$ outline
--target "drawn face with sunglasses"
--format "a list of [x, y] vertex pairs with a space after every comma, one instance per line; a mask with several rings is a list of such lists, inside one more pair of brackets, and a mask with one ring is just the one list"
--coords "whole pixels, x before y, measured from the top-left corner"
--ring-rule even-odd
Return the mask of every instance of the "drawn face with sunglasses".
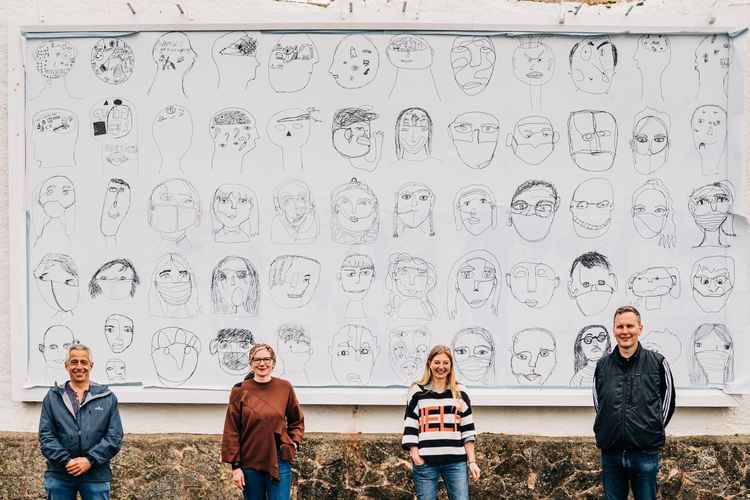
[[608, 352], [610, 344], [609, 337], [607, 330], [603, 327], [594, 325], [584, 330], [578, 341], [578, 345], [576, 347], [580, 349], [585, 358], [591, 362], [595, 362]]

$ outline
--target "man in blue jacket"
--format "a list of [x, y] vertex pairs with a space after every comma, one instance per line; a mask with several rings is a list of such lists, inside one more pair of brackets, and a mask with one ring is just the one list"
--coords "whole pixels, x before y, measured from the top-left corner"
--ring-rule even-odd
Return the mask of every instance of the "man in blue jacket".
[[65, 363], [70, 379], [62, 386], [57, 385], [49, 390], [42, 404], [38, 433], [41, 451], [47, 461], [44, 483], [49, 500], [75, 500], [76, 493], [80, 493], [82, 500], [108, 500], [112, 475], [109, 461], [120, 451], [123, 434], [116, 396], [106, 387], [90, 381], [90, 374], [93, 367], [90, 348], [80, 344], [72, 344], [68, 350]]
[[639, 311], [634, 306], [624, 306], [617, 309], [614, 316], [614, 334], [617, 344], [610, 354], [600, 358], [595, 369], [593, 393], [596, 416], [594, 427], [597, 446], [601, 449], [604, 495], [605, 500], [627, 500], [629, 489], [632, 489], [635, 500], [656, 500], [656, 478], [659, 466], [660, 450], [665, 441], [665, 429], [671, 418], [675, 407], [675, 391], [671, 372], [665, 357], [658, 353], [644, 348], [638, 340], [643, 328]]

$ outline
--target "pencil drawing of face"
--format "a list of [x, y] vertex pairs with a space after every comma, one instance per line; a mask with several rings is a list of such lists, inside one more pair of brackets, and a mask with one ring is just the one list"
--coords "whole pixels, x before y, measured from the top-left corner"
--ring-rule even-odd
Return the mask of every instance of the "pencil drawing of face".
[[722, 107], [715, 105], [705, 105], [697, 107], [691, 118], [691, 123], [693, 143], [701, 158], [701, 171], [702, 175], [718, 174], [723, 164], [724, 155], [727, 143], [727, 113]]
[[312, 341], [310, 336], [302, 325], [287, 323], [280, 326], [277, 331], [277, 351], [279, 358], [284, 362], [284, 373], [288, 374], [291, 372], [304, 372], [305, 369], [313, 353]]
[[367, 327], [360, 325], [348, 324], [339, 329], [334, 335], [329, 348], [332, 372], [337, 383], [343, 385], [365, 385], [369, 384], [373, 368], [380, 349], [378, 345], [377, 338]]
[[260, 136], [253, 115], [241, 108], [232, 107], [223, 109], [212, 117], [209, 128], [210, 134], [213, 142], [212, 161], [212, 167], [215, 168], [221, 164], [230, 162], [241, 167], [245, 155], [254, 149]]
[[693, 266], [691, 275], [692, 287], [692, 295], [696, 303], [703, 312], [709, 312], [713, 313], [721, 311], [725, 306], [734, 289], [735, 277], [735, 263], [732, 257], [724, 255], [715, 255], [699, 259]]
[[37, 205], [41, 210], [37, 223], [39, 227], [38, 239], [55, 234], [60, 234], [65, 238], [69, 238], [74, 229], [75, 221], [76, 189], [69, 177], [61, 176], [54, 176], [47, 179], [40, 185], [37, 195]]
[[488, 37], [479, 37], [467, 36], [465, 37], [458, 37], [454, 40], [451, 50], [451, 62], [454, 78], [460, 89], [468, 96], [473, 96], [482, 92], [488, 85], [493, 75], [496, 59], [496, 53], [492, 40]]
[[69, 255], [50, 253], [43, 256], [33, 272], [39, 292], [46, 303], [57, 312], [70, 312], [78, 305], [79, 291], [79, 277], [76, 265]]
[[274, 203], [275, 215], [272, 228], [272, 241], [279, 243], [305, 243], [314, 241], [318, 234], [319, 228], [318, 217], [310, 189], [307, 184], [300, 180], [292, 179], [277, 186], [274, 193]]
[[544, 385], [549, 378], [556, 366], [557, 360], [556, 340], [551, 332], [543, 328], [534, 327], [522, 330], [514, 334], [512, 341], [511, 370], [520, 385]]
[[667, 360], [670, 365], [675, 366], [682, 353], [682, 344], [677, 335], [667, 328], [663, 330], [653, 330], [642, 336], [639, 341], [645, 348], [662, 354]]
[[257, 56], [259, 37], [254, 33], [234, 31], [221, 35], [215, 40], [212, 46], [212, 56], [217, 72], [217, 89], [245, 90], [250, 82], [256, 80], [257, 70], [260, 65]]
[[555, 65], [555, 60], [554, 55], [550, 47], [537, 38], [531, 37], [521, 39], [512, 56], [512, 63], [515, 77], [521, 82], [530, 86], [539, 86], [547, 84], [554, 75]]
[[696, 224], [702, 233], [702, 238], [696, 247], [707, 246], [727, 247], [730, 245], [722, 241], [722, 236], [735, 236], [733, 228], [733, 213], [734, 191], [732, 185], [725, 179], [696, 188], [689, 196], [688, 209]]
[[692, 384], [696, 386], [704, 386], [723, 387], [734, 380], [734, 343], [731, 333], [724, 324], [714, 323], [702, 323], [694, 332], [691, 339], [692, 343], [687, 351], [689, 356], [689, 377]]
[[154, 120], [152, 130], [153, 137], [161, 156], [161, 162], [160, 169], [170, 168], [181, 169], [181, 161], [191, 146], [193, 131], [193, 122], [190, 112], [184, 107], [172, 104], [165, 107], [158, 113]]
[[560, 283], [560, 279], [555, 270], [545, 263], [523, 261], [515, 264], [505, 276], [506, 282], [514, 298], [519, 302], [533, 309], [543, 308], [549, 304]]
[[282, 255], [274, 259], [270, 264], [268, 282], [272, 298], [278, 306], [286, 309], [303, 307], [311, 301], [320, 279], [321, 265], [316, 259], [295, 255]]
[[186, 97], [185, 84], [185, 76], [194, 67], [197, 57], [197, 53], [193, 48], [187, 34], [180, 32], [169, 32], [160, 36], [153, 46], [152, 57], [155, 64], [155, 72], [153, 80], [148, 92], [149, 94], [157, 88], [162, 89], [172, 94], [179, 92]]
[[398, 115], [396, 122], [396, 155], [398, 159], [403, 159], [419, 161], [427, 159], [431, 156], [432, 146], [432, 120], [427, 111], [421, 108], [414, 107], [405, 109]]
[[571, 113], [568, 122], [568, 127], [570, 155], [578, 167], [586, 171], [598, 172], [608, 170], [612, 167], [616, 153], [618, 136], [616, 120], [613, 115], [605, 111], [594, 111], [582, 110]]
[[257, 198], [254, 192], [246, 186], [235, 184], [223, 184], [217, 188], [213, 196], [211, 209], [213, 217], [213, 232], [215, 241], [221, 243], [237, 243], [250, 241], [251, 236], [259, 235], [259, 207]]
[[596, 37], [581, 40], [574, 45], [569, 54], [570, 74], [573, 82], [577, 89], [590, 94], [603, 94], [609, 92], [615, 72], [618, 60], [618, 52], [616, 46], [610, 41], [609, 37]]
[[317, 120], [313, 115], [316, 110], [312, 108], [305, 109], [297, 108], [292, 108], [274, 114], [269, 121], [267, 127], [268, 135], [272, 143], [282, 150], [282, 161], [284, 169], [302, 169], [303, 165], [301, 149], [308, 143], [310, 137], [312, 122]]
[[45, 41], [34, 50], [34, 57], [36, 68], [43, 78], [50, 80], [54, 80], [63, 78], [69, 74], [75, 62], [77, 53], [76, 48], [68, 40], [62, 39]]
[[256, 315], [259, 301], [259, 291], [258, 274], [252, 263], [244, 257], [228, 256], [219, 261], [212, 272], [211, 287], [211, 297], [214, 314], [231, 314]]
[[77, 342], [72, 331], [67, 326], [61, 325], [53, 325], [46, 330], [43, 336], [42, 343], [37, 346], [42, 355], [46, 366], [53, 369], [63, 369], [69, 347]]
[[587, 365], [595, 364], [601, 357], [609, 353], [611, 348], [611, 341], [606, 327], [599, 325], [587, 325], [579, 331], [574, 342], [574, 371], [577, 372], [582, 369]]
[[231, 375], [246, 375], [249, 371], [249, 353], [255, 343], [254, 337], [251, 331], [247, 329], [235, 328], [225, 328], [219, 330], [216, 336], [210, 341], [209, 348], [210, 354], [217, 356], [221, 370]]
[[340, 87], [347, 89], [358, 89], [370, 84], [378, 74], [379, 64], [379, 54], [377, 48], [370, 39], [363, 35], [350, 35], [343, 38], [338, 44], [334, 52], [332, 61], [328, 72]]
[[399, 187], [395, 195], [394, 220], [394, 237], [401, 235], [408, 229], [414, 230], [421, 229], [430, 236], [434, 236], [434, 218], [433, 213], [435, 201], [435, 196], [431, 189], [425, 184], [414, 182], [409, 182]]
[[454, 337], [451, 348], [456, 364], [456, 369], [462, 381], [477, 384], [486, 384], [491, 382], [494, 377], [495, 353], [495, 346], [490, 332], [483, 327], [471, 327], [460, 330]]
[[120, 98], [107, 98], [98, 103], [92, 108], [90, 117], [94, 137], [102, 146], [102, 159], [105, 164], [114, 167], [123, 167], [129, 162], [137, 161], [138, 147], [135, 129], [135, 113], [132, 103]]
[[585, 181], [578, 185], [573, 193], [570, 205], [570, 210], [573, 222], [573, 228], [578, 236], [584, 238], [595, 238], [603, 236], [609, 229], [612, 221], [612, 212], [614, 208], [614, 195], [612, 186], [609, 180], [602, 178], [593, 178]]
[[128, 215], [131, 203], [132, 194], [130, 185], [122, 179], [116, 178], [111, 178], [106, 188], [100, 216], [100, 230], [103, 235], [109, 237], [116, 236], [123, 222]]
[[548, 118], [543, 116], [527, 116], [520, 119], [515, 125], [512, 134], [508, 134], [505, 144], [511, 148], [515, 156], [527, 165], [538, 165], [545, 161], [552, 153], [559, 138], [559, 134], [554, 129], [552, 124]]
[[134, 333], [134, 324], [132, 319], [127, 316], [120, 314], [111, 314], [106, 319], [104, 325], [104, 334], [108, 345], [111, 351], [116, 354], [122, 353], [129, 348], [133, 341]]
[[152, 337], [151, 348], [151, 356], [158, 379], [165, 385], [178, 386], [183, 384], [191, 378], [197, 368], [201, 347], [200, 339], [192, 332], [179, 327], [167, 327], [156, 331]]
[[498, 315], [501, 292], [499, 277], [503, 275], [496, 257], [486, 250], [476, 250], [466, 254], [453, 265], [448, 281], [447, 303], [449, 318], [453, 320], [459, 312], [459, 305], [463, 309], [464, 303], [469, 309], [476, 310], [487, 307], [494, 315]]
[[466, 166], [476, 169], [481, 169], [489, 166], [493, 159], [498, 144], [500, 123], [495, 117], [488, 113], [476, 112], [469, 112], [457, 116], [449, 126], [449, 135], [460, 159]]
[[75, 153], [79, 129], [78, 119], [74, 112], [63, 109], [46, 109], [36, 113], [32, 119], [32, 128], [31, 132], [32, 150], [35, 165], [42, 168], [63, 167], [76, 167]]
[[349, 244], [361, 244], [370, 243], [376, 239], [379, 229], [379, 203], [372, 188], [353, 177], [350, 182], [338, 186], [331, 195], [331, 219], [332, 238], [334, 242]]
[[124, 360], [117, 358], [113, 358], [107, 360], [105, 364], [105, 373], [108, 381], [113, 383], [122, 382], [126, 382], [127, 373], [126, 366]]
[[89, 283], [89, 292], [92, 299], [101, 295], [110, 300], [122, 300], [134, 297], [137, 286], [140, 282], [138, 275], [132, 263], [127, 259], [117, 259], [108, 262], [101, 266], [94, 274]]
[[161, 317], [180, 318], [191, 317], [198, 313], [198, 294], [194, 275], [186, 259], [179, 254], [171, 253], [162, 257], [155, 267], [152, 279], [149, 297], [150, 314]]
[[91, 67], [94, 73], [99, 79], [108, 84], [119, 85], [125, 82], [132, 76], [135, 66], [135, 58], [133, 50], [125, 40], [115, 38], [99, 39], [94, 45], [91, 52]]
[[640, 72], [642, 99], [647, 102], [663, 100], [663, 93], [662, 78], [665, 71], [671, 61], [671, 41], [666, 35], [650, 34], [646, 35], [641, 35], [638, 39], [634, 58], [635, 64]]
[[386, 313], [403, 319], [415, 319], [430, 320], [435, 316], [435, 310], [430, 295], [437, 282], [436, 270], [432, 264], [425, 259], [404, 253], [390, 254], [389, 264], [386, 279], [386, 289], [389, 295], [388, 304], [386, 308]]
[[635, 228], [639, 235], [646, 239], [658, 238], [659, 245], [666, 248], [670, 248], [674, 246], [676, 227], [674, 220], [673, 200], [665, 184], [660, 179], [650, 179], [635, 190], [632, 197], [632, 215]]
[[[727, 81], [729, 71], [731, 42], [728, 36], [724, 35], [713, 34], [704, 37], [699, 43], [695, 51], [694, 68], [698, 74], [698, 85], [700, 90], [703, 86], [710, 90], [721, 88], [726, 95]], [[718, 94], [712, 97], [718, 97]]]
[[350, 254], [342, 261], [338, 275], [338, 279], [342, 290], [353, 300], [362, 300], [367, 294], [371, 287], [375, 277], [375, 270], [373, 261], [369, 256], [362, 254]]
[[318, 49], [308, 35], [302, 34], [289, 34], [280, 37], [271, 50], [268, 64], [270, 85], [276, 92], [283, 93], [297, 92], [305, 88], [310, 82], [315, 66], [319, 61]]
[[570, 279], [568, 283], [568, 290], [570, 297], [574, 299], [581, 313], [587, 316], [595, 315], [605, 310], [618, 287], [616, 275], [611, 270], [609, 260], [603, 255], [597, 252], [588, 252], [581, 255], [574, 260], [570, 270]]
[[368, 155], [374, 145], [373, 142], [371, 122], [378, 118], [378, 114], [372, 112], [365, 108], [345, 108], [336, 112], [333, 119], [332, 126], [332, 142], [334, 147], [339, 154], [346, 158], [359, 158]]
[[645, 175], [650, 174], [665, 164], [667, 160], [670, 146], [669, 132], [670, 120], [668, 115], [651, 108], [646, 108], [637, 114], [635, 118], [630, 145], [633, 157], [634, 167], [637, 172]]
[[482, 185], [469, 185], [460, 189], [456, 195], [454, 203], [454, 220], [458, 231], [465, 230], [474, 237], [482, 234], [490, 228], [495, 229], [497, 222], [497, 207], [495, 198], [489, 187]]
[[655, 266], [638, 271], [628, 279], [628, 288], [635, 297], [643, 300], [647, 310], [660, 309], [662, 305], [662, 298], [668, 295], [674, 298], [678, 298], [680, 294], [680, 280], [679, 269], [675, 267]]
[[388, 44], [386, 52], [388, 59], [395, 68], [407, 70], [421, 70], [430, 68], [432, 64], [434, 52], [431, 46], [424, 38], [409, 34], [395, 35]]
[[187, 229], [199, 226], [200, 220], [200, 202], [197, 190], [186, 179], [173, 178], [158, 184], [151, 193], [149, 202], [148, 219], [149, 225], [156, 231], [160, 233], [162, 238], [166, 240], [177, 242], [185, 238]]
[[431, 343], [430, 342], [431, 335], [426, 326], [404, 326], [392, 328], [389, 332], [389, 348], [391, 367], [402, 383], [410, 386], [419, 376], [418, 371], [424, 366]]
[[527, 180], [516, 189], [510, 204], [509, 225], [513, 226], [519, 236], [529, 242], [535, 242], [544, 239], [549, 233], [557, 211], [559, 207], [559, 199], [556, 188], [549, 182], [541, 180]]

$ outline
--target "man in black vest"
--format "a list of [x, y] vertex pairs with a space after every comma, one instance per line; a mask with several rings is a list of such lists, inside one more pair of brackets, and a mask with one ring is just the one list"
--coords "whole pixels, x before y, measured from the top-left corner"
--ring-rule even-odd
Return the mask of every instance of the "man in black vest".
[[631, 487], [636, 500], [656, 499], [656, 476], [658, 471], [661, 448], [665, 440], [665, 429], [673, 414], [675, 406], [675, 392], [672, 375], [666, 359], [659, 353], [645, 349], [637, 340], [643, 330], [639, 311], [634, 306], [624, 306], [617, 309], [614, 315], [614, 331], [617, 347], [598, 361], [594, 376], [593, 396], [596, 413], [594, 428], [596, 443], [602, 452], [602, 461], [604, 496], [606, 500], [626, 500]]

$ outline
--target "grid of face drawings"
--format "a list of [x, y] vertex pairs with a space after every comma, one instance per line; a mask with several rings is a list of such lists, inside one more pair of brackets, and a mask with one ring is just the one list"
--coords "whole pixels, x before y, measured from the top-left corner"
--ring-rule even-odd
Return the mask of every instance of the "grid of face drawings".
[[740, 102], [730, 102], [735, 54], [728, 36], [464, 36], [403, 33], [327, 34], [232, 32], [165, 32], [113, 38], [61, 38], [26, 42], [26, 203], [28, 226], [28, 384], [45, 385], [65, 379], [64, 348], [76, 341], [94, 348], [94, 378], [103, 383], [152, 387], [228, 389], [248, 372], [248, 351], [257, 341], [272, 344], [278, 357], [275, 373], [299, 386], [385, 387], [409, 385], [421, 376], [431, 345], [447, 344], [453, 352], [459, 380], [470, 387], [590, 387], [596, 360], [613, 348], [612, 313], [618, 305], [633, 303], [643, 312], [643, 345], [665, 355], [680, 387], [716, 387], [735, 392], [750, 370], [735, 362], [748, 345], [748, 240], [745, 222], [736, 215], [742, 205], [742, 147], [730, 125], [741, 123]]

